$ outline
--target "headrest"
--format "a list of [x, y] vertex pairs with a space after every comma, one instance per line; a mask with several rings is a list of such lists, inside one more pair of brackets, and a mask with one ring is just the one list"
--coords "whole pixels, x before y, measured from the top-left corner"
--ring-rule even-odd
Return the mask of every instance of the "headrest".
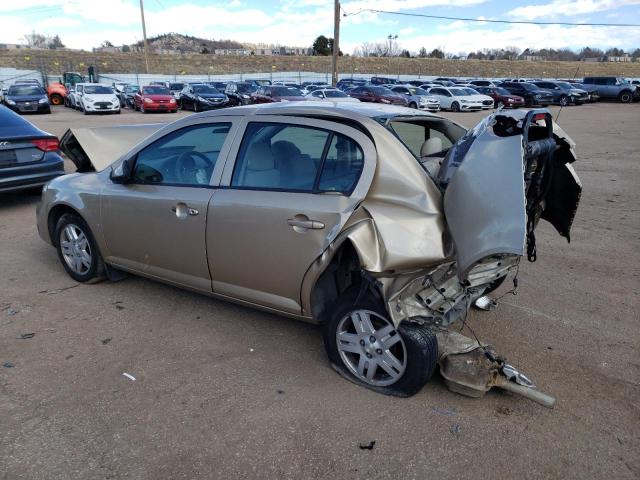
[[433, 137], [426, 140], [423, 144], [421, 148], [420, 155], [422, 157], [427, 157], [439, 152], [443, 151], [443, 146], [442, 139], [438, 137]]
[[262, 143], [253, 143], [248, 149], [246, 153], [247, 159], [247, 170], [256, 171], [260, 171], [271, 170], [275, 168], [274, 158], [272, 154], [270, 145], [267, 143], [260, 142]]

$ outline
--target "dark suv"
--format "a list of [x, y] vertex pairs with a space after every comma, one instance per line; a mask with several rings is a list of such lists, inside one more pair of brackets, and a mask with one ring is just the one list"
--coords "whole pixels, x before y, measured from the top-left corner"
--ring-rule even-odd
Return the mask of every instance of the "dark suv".
[[370, 78], [370, 83], [374, 85], [382, 85], [397, 84], [398, 82], [397, 80], [389, 77], [379, 77], [375, 76]]
[[554, 103], [564, 106], [570, 105], [572, 103], [576, 105], [580, 105], [589, 101], [589, 95], [586, 91], [567, 82], [557, 81], [534, 81], [536, 82], [531, 82], [541, 88], [551, 91], [554, 96]]
[[519, 82], [503, 82], [498, 86], [505, 89], [510, 93], [524, 98], [525, 104], [527, 106], [540, 105], [545, 107], [554, 102], [554, 95], [549, 91], [538, 87], [538, 86], [531, 83]]
[[585, 77], [582, 84], [589, 85], [594, 85], [598, 92], [599, 98], [612, 99], [616, 99], [623, 103], [628, 103], [632, 101], [638, 101], [640, 98], [640, 93], [637, 87], [627, 82], [624, 78], [618, 77]]

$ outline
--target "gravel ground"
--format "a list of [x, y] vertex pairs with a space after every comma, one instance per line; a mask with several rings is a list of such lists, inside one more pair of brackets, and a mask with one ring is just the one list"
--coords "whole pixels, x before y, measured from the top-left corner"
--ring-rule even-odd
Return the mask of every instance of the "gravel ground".
[[[0, 196], [0, 479], [381, 478], [607, 478], [640, 478], [640, 357], [639, 352], [640, 192], [638, 124], [640, 105], [596, 104], [563, 109], [559, 123], [576, 140], [579, 160], [575, 165], [585, 189], [569, 245], [545, 223], [538, 230], [538, 262], [521, 264], [519, 295], [504, 297], [494, 312], [471, 312], [468, 320], [478, 334], [558, 400], [554, 411], [507, 393], [492, 391], [482, 399], [469, 399], [448, 391], [437, 375], [420, 393], [408, 399], [388, 398], [346, 382], [329, 367], [317, 327], [226, 303], [139, 278], [95, 285], [78, 285], [65, 274], [53, 249], [38, 238], [34, 220], [37, 196], [21, 193]], [[70, 126], [167, 121], [185, 115], [125, 113], [118, 116], [87, 116], [59, 107], [52, 114], [28, 117], [40, 127], [60, 136]], [[483, 114], [443, 114], [471, 127]], [[358, 444], [376, 441], [372, 450], [361, 450]], [[23, 333], [35, 333], [34, 338], [18, 339]]]

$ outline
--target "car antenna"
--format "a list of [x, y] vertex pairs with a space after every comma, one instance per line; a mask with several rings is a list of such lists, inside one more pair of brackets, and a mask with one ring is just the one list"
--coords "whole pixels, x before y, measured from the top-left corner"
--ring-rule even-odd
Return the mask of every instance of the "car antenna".
[[[555, 121], [557, 124], [561, 112], [563, 108], [562, 104], [556, 116]], [[580, 66], [578, 66], [572, 78], [573, 81], [576, 77], [578, 73]]]

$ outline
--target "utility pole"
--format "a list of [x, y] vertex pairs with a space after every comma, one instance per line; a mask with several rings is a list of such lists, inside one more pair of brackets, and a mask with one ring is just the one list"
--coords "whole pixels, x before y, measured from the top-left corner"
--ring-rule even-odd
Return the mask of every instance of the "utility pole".
[[335, 87], [338, 81], [338, 68], [339, 46], [340, 15], [340, 5], [339, 0], [334, 0], [334, 36], [333, 40], [332, 63], [332, 86]]
[[145, 60], [146, 71], [147, 75], [149, 73], [148, 50], [148, 46], [146, 32], [146, 27], [145, 22], [144, 11], [143, 0], [140, 0], [141, 19], [142, 23], [143, 37], [143, 44]]

